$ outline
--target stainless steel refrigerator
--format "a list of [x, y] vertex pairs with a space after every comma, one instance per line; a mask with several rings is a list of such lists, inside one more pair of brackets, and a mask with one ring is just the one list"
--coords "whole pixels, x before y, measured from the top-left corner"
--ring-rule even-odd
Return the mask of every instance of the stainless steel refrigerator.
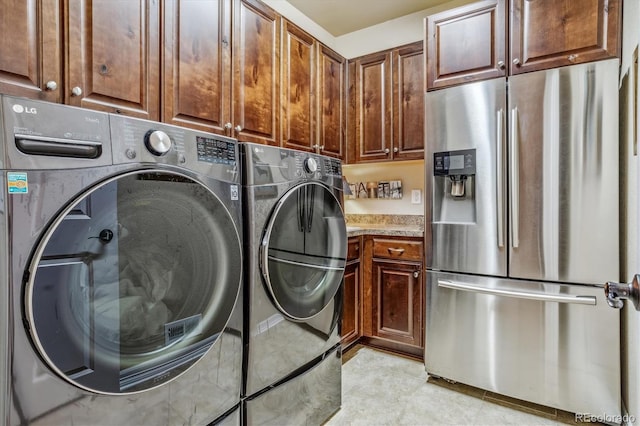
[[426, 93], [426, 186], [431, 198], [427, 212], [427, 291], [425, 361], [427, 373], [516, 398], [577, 413], [616, 416], [621, 415], [620, 338], [620, 313], [608, 307], [603, 288], [605, 282], [619, 275], [618, 59], [614, 59], [478, 82]]

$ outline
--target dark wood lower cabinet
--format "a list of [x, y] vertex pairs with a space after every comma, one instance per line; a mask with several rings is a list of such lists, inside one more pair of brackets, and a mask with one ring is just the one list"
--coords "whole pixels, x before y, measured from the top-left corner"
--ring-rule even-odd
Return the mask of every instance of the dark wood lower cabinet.
[[422, 359], [424, 351], [424, 285], [422, 240], [417, 238], [365, 237], [364, 242], [363, 258], [362, 309], [362, 343], [413, 356]]
[[372, 337], [387, 339], [405, 345], [408, 352], [420, 355], [422, 350], [422, 280], [421, 263], [413, 262], [402, 262], [391, 260], [373, 260], [372, 321]]
[[360, 304], [360, 263], [357, 261], [347, 265], [344, 277], [344, 286], [343, 313], [341, 334], [342, 338], [341, 341], [343, 349], [346, 349], [352, 344], [356, 342], [360, 336], [359, 330], [360, 326], [359, 312]]

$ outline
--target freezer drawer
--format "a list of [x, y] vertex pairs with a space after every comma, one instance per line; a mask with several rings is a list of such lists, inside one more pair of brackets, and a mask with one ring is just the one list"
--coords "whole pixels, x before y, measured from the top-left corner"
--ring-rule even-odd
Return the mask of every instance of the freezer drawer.
[[602, 287], [522, 281], [427, 271], [427, 299], [425, 349], [425, 366], [429, 374], [467, 384], [508, 396], [576, 413], [621, 414], [620, 332], [619, 311], [610, 309], [607, 305]]

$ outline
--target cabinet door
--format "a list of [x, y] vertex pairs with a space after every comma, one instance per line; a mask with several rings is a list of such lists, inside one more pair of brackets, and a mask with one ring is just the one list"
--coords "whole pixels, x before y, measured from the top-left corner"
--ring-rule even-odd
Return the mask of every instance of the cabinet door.
[[319, 49], [318, 72], [319, 77], [318, 94], [319, 100], [318, 129], [319, 133], [318, 142], [321, 154], [335, 157], [345, 160], [346, 156], [345, 138], [346, 102], [345, 84], [346, 74], [346, 59], [324, 45], [320, 45]]
[[359, 327], [360, 323], [359, 318], [360, 296], [359, 297], [360, 285], [360, 266], [359, 261], [346, 265], [344, 277], [344, 291], [343, 310], [341, 334], [342, 338], [341, 340], [343, 348], [356, 341], [359, 336]]
[[159, 4], [157, 0], [119, 0], [68, 0], [68, 30], [66, 36], [68, 51], [67, 55], [68, 78], [65, 87], [65, 102], [71, 105], [110, 112], [115, 112], [147, 119], [159, 120], [159, 33]]
[[[176, 0], [165, 3], [164, 16], [163, 100], [162, 121], [173, 124], [221, 134], [229, 134], [231, 125], [231, 51], [230, 40], [231, 0]], [[224, 128], [227, 123], [229, 128]]]
[[61, 39], [61, 0], [0, 0], [0, 8], [2, 16], [0, 20], [0, 93], [54, 102], [61, 102], [62, 98], [60, 89], [62, 72], [61, 59], [62, 46]]
[[311, 36], [287, 21], [282, 20], [282, 36], [281, 40], [282, 50], [281, 60], [282, 64], [282, 138], [282, 146], [289, 148], [315, 152], [317, 148], [315, 126], [315, 107], [314, 102], [315, 96], [315, 41]]
[[392, 130], [391, 124], [392, 120], [391, 69], [391, 52], [383, 52], [360, 58], [356, 63], [356, 121], [356, 137], [357, 141], [356, 162], [361, 162], [387, 160], [391, 158]]
[[422, 282], [421, 263], [415, 262], [406, 262], [374, 259], [372, 265], [373, 284], [372, 299], [372, 314], [373, 336], [391, 340], [415, 347], [422, 348], [422, 326], [423, 322], [422, 303]]
[[424, 110], [424, 74], [423, 70], [424, 64], [423, 43], [419, 42], [393, 51], [393, 94], [394, 98], [393, 121], [394, 125], [393, 140], [393, 159], [422, 159], [424, 155], [424, 123], [425, 119]]
[[358, 97], [356, 96], [358, 83], [357, 83], [356, 62], [349, 60], [347, 64], [347, 95], [346, 106], [347, 110], [346, 129], [346, 157], [345, 162], [348, 164], [352, 164], [356, 162], [358, 147], [357, 128], [357, 113], [358, 109], [357, 107]]
[[536, 1], [518, 0], [511, 0], [511, 74], [514, 74], [604, 59], [618, 56], [620, 47], [619, 39], [621, 12], [620, 14], [621, 0], [540, 0]]
[[504, 76], [506, 71], [505, 62], [506, 41], [505, 36], [506, 21], [505, 14], [505, 0], [484, 0], [428, 16], [426, 20], [425, 35], [427, 55], [426, 68], [426, 89], [430, 90], [467, 82]]
[[280, 94], [279, 87], [279, 19], [275, 12], [257, 0], [234, 0], [233, 17], [233, 51], [232, 55], [233, 71], [233, 124], [235, 131], [233, 136], [242, 141], [246, 141], [274, 145], [280, 145], [279, 122], [279, 98]]

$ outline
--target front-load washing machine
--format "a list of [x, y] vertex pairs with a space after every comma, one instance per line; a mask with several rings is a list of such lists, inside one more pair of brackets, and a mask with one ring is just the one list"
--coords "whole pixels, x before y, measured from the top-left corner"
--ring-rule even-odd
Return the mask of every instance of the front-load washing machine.
[[341, 406], [341, 356], [339, 326], [342, 309], [342, 286], [346, 257], [346, 226], [342, 206], [342, 177], [340, 161], [333, 158], [292, 150], [249, 143], [239, 143], [243, 165], [243, 192], [245, 212], [245, 348], [243, 392], [244, 424], [321, 424]]
[[157, 123], [55, 104], [5, 96], [1, 98], [0, 167], [0, 366], [0, 422], [9, 425], [178, 425], [220, 423], [239, 424], [242, 357], [242, 303], [236, 303], [242, 291], [242, 248], [239, 155], [236, 140]]

